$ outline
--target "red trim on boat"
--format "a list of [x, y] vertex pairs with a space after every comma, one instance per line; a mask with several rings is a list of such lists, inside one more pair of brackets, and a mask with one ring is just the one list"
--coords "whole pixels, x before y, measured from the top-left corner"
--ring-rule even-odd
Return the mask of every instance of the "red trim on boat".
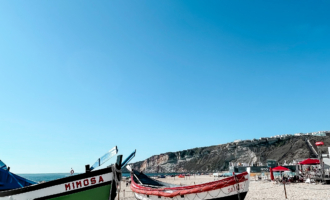
[[[131, 182], [132, 180], [131, 186], [130, 186], [133, 192], [147, 195], [151, 195], [168, 197], [172, 197], [180, 195], [185, 195], [189, 194], [205, 192], [214, 190], [230, 186], [236, 184], [235, 177], [233, 176], [220, 180], [197, 185], [187, 186], [178, 187], [162, 188], [155, 188], [147, 187], [140, 185], [136, 183], [135, 182], [132, 176], [131, 177]], [[236, 177], [239, 183], [249, 180], [244, 177], [249, 174], [247, 172], [243, 172], [243, 173], [236, 175]]]

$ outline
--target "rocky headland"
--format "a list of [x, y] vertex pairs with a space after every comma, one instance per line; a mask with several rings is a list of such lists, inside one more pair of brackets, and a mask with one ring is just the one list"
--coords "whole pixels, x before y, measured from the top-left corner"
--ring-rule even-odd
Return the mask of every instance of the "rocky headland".
[[286, 161], [288, 163], [292, 162], [293, 160], [316, 157], [315, 153], [308, 143], [308, 139], [312, 145], [316, 150], [315, 142], [319, 141], [323, 141], [326, 146], [330, 146], [330, 134], [326, 132], [326, 136], [318, 136], [306, 135], [294, 136], [292, 135], [275, 139], [253, 140], [239, 141], [231, 143], [205, 147], [196, 148], [175, 152], [169, 152], [152, 156], [148, 159], [131, 164], [132, 168], [146, 173], [193, 172], [211, 172], [224, 171], [228, 170], [230, 161], [231, 162], [249, 163], [250, 164], [258, 162], [266, 163], [266, 159], [273, 159], [280, 163], [284, 163]]

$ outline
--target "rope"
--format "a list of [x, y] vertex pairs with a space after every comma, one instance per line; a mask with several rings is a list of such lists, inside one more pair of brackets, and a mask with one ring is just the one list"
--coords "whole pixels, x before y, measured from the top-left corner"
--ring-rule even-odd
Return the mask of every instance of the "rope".
[[207, 198], [208, 192], [209, 191], [207, 191], [205, 196], [202, 198], [200, 198], [198, 194], [200, 193], [195, 193], [199, 199], [205, 199], [206, 196]]
[[214, 198], [219, 196], [221, 190], [219, 188], [218, 193], [218, 194], [214, 196], [210, 194], [210, 191], [207, 192], [210, 196]]
[[[187, 199], [190, 200], [192, 199], [189, 199], [188, 195], [190, 194], [184, 196], [187, 196]], [[194, 197], [192, 200], [194, 200], [196, 196], [196, 193]]]

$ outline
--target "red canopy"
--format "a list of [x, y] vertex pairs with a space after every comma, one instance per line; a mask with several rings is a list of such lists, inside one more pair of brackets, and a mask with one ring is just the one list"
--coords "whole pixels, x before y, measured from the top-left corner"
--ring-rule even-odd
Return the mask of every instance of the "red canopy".
[[313, 159], [307, 158], [309, 159], [304, 160], [298, 163], [301, 165], [313, 165], [320, 164], [320, 161], [317, 159]]
[[291, 170], [282, 166], [279, 166], [274, 168], [273, 167], [272, 171], [291, 171]]
[[316, 142], [315, 145], [318, 146], [323, 146], [324, 144], [324, 142]]

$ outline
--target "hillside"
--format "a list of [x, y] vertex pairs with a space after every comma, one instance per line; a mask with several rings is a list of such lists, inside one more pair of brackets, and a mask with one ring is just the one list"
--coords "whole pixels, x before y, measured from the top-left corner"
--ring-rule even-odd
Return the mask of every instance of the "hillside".
[[228, 144], [197, 148], [181, 151], [164, 153], [159, 155], [155, 155], [145, 160], [131, 164], [133, 168], [140, 171], [142, 170], [146, 173], [177, 172], [211, 172], [228, 170], [229, 162], [233, 162], [250, 163], [258, 161], [265, 163], [267, 159], [272, 159], [276, 160], [280, 163], [286, 162], [288, 163], [293, 161], [291, 160], [316, 157], [311, 150], [306, 141], [306, 137], [314, 145], [316, 141], [323, 141], [326, 146], [330, 146], [330, 138], [328, 134], [325, 136], [296, 136], [280, 139], [272, 144], [268, 142], [261, 144], [252, 144], [248, 146], [241, 146], [239, 144], [234, 148], [230, 148]]

